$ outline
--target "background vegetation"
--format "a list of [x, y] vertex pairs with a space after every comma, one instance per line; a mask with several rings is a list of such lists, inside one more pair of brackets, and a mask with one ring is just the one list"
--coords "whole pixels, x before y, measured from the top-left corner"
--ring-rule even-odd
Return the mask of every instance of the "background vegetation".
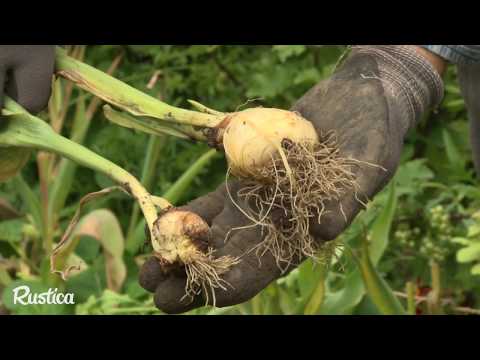
[[[392, 182], [356, 220], [336, 242], [331, 266], [307, 262], [288, 276], [275, 282], [248, 303], [225, 309], [201, 308], [189, 314], [386, 314], [390, 313], [429, 314], [479, 314], [480, 302], [480, 185], [474, 174], [468, 139], [468, 121], [456, 79], [456, 70], [452, 66], [446, 76], [446, 98], [438, 111], [428, 114], [417, 129], [409, 134], [403, 154], [402, 164]], [[153, 305], [152, 297], [137, 284], [138, 268], [150, 250], [145, 244], [141, 216], [131, 200], [119, 193], [88, 204], [74, 235], [78, 241], [68, 262], [84, 264], [66, 283], [49, 274], [48, 255], [54, 243], [59, 241], [82, 196], [112, 184], [106, 177], [51, 155], [36, 152], [19, 176], [0, 186], [0, 313], [27, 314], [161, 314]], [[174, 105], [189, 107], [186, 99], [195, 99], [213, 108], [226, 111], [253, 105], [287, 108], [317, 82], [330, 75], [345, 48], [338, 46], [143, 46], [78, 46], [71, 49], [73, 55], [115, 76], [141, 90]], [[153, 194], [165, 195], [176, 204], [182, 204], [214, 189], [223, 181], [226, 168], [223, 156], [212, 152], [204, 145], [167, 138], [155, 138], [110, 124], [98, 109], [101, 102], [57, 79], [49, 108], [41, 116], [58, 131], [118, 164], [140, 178]], [[50, 286], [75, 293], [76, 305], [48, 305], [22, 306], [11, 304], [11, 288], [27, 283], [33, 291], [46, 291]]]

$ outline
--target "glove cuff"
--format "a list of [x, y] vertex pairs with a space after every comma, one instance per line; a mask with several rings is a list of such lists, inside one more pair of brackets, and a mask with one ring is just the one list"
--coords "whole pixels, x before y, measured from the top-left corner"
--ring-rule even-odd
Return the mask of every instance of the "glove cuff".
[[[373, 57], [376, 61], [378, 65], [380, 79], [386, 86], [386, 90], [391, 92], [392, 95], [404, 101], [408, 116], [410, 127], [415, 126], [422, 116], [428, 109], [437, 107], [443, 99], [444, 93], [444, 85], [441, 77], [432, 64], [415, 50], [415, 46], [409, 45], [381, 45], [369, 46], [364, 45], [352, 47], [353, 52], [367, 54]], [[366, 78], [370, 74], [361, 74]]]

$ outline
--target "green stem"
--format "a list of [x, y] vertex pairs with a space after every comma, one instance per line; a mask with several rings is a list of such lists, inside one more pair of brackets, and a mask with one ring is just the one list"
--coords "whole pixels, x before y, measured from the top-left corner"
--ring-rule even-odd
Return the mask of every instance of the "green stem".
[[102, 99], [107, 102], [120, 108], [136, 116], [149, 117], [174, 123], [186, 125], [212, 128], [219, 124], [223, 119], [224, 115], [217, 115], [182, 109], [167, 104], [134, 88], [111, 76], [97, 69], [70, 57], [66, 53], [63, 49], [57, 47], [56, 56], [56, 64], [57, 74], [73, 82], [78, 86]]
[[251, 300], [252, 310], [252, 315], [262, 315], [262, 299], [260, 293]]
[[407, 298], [407, 313], [410, 315], [415, 315], [416, 313], [416, 307], [415, 298], [416, 286], [411, 282], [407, 282], [406, 286]]
[[[53, 226], [57, 221], [59, 216], [59, 212], [64, 206], [70, 190], [75, 174], [77, 166], [76, 163], [65, 158], [60, 160], [58, 167], [58, 172], [56, 176], [56, 180], [53, 184], [51, 191], [49, 206], [48, 212], [49, 210], [50, 225]], [[76, 108], [76, 113], [74, 117], [73, 127], [71, 137], [72, 141], [80, 144], [83, 142], [91, 123], [91, 118], [86, 117], [84, 96], [80, 95]]]
[[[156, 170], [160, 152], [165, 143], [164, 137], [150, 136], [145, 160], [142, 171], [141, 182], [146, 189], [150, 189], [155, 178]], [[127, 251], [131, 252], [135, 252], [135, 241], [134, 237], [139, 215], [140, 208], [136, 203], [133, 208], [127, 233], [126, 246]]]
[[429, 313], [438, 315], [443, 314], [443, 311], [441, 301], [441, 282], [440, 267], [438, 263], [432, 260], [430, 266], [431, 272], [431, 276], [432, 290], [428, 296], [428, 300], [427, 302]]
[[73, 161], [94, 170], [105, 174], [125, 188], [125, 190], [134, 196], [139, 203], [151, 232], [152, 242], [155, 238], [154, 233], [152, 231], [154, 223], [157, 218], [157, 211], [155, 206], [152, 201], [151, 196], [135, 177], [117, 165], [82, 146], [54, 132], [53, 129], [41, 120], [31, 115], [7, 96], [5, 100], [5, 107], [7, 110], [2, 113], [10, 118], [5, 127], [0, 133], [0, 146], [15, 146], [33, 148], [53, 152], [68, 158]]
[[[77, 164], [67, 159], [62, 158], [57, 168], [58, 170], [56, 179], [51, 190], [48, 213], [49, 211], [50, 227], [55, 226], [58, 220], [60, 210], [64, 207], [68, 195], [70, 191], [77, 168]], [[82, 92], [76, 99], [75, 112], [73, 126], [69, 139], [82, 145], [90, 127], [92, 118], [96, 113], [101, 101], [98, 97], [94, 97], [89, 103], [87, 108], [85, 99], [90, 95]], [[70, 106], [68, 102], [71, 96], [74, 83], [68, 82], [65, 87], [64, 103], [61, 112], [62, 123]], [[107, 71], [110, 75], [114, 73], [118, 67], [124, 55], [119, 54], [112, 62]], [[86, 46], [77, 46], [75, 49], [77, 54], [76, 58], [83, 59]], [[52, 127], [56, 133], [60, 133], [53, 125]]]
[[40, 196], [42, 215], [42, 222], [44, 223], [43, 242], [44, 249], [46, 253], [50, 253], [53, 247], [53, 229], [50, 225], [50, 219], [48, 210], [49, 206], [49, 171], [51, 160], [50, 154], [40, 152], [37, 155], [37, 163], [39, 179], [40, 189]]
[[203, 169], [204, 169], [217, 153], [216, 149], [211, 149], [206, 152], [192, 165], [181, 176], [168, 190], [168, 191], [161, 196], [173, 204], [177, 203], [185, 192], [191, 185], [193, 181]]

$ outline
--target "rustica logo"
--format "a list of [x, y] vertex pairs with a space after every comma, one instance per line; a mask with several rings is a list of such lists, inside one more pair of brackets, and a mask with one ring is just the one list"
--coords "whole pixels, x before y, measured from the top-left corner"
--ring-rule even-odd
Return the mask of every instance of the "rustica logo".
[[45, 304], [75, 304], [74, 299], [74, 293], [63, 293], [59, 292], [57, 288], [54, 289], [50, 288], [47, 292], [39, 293], [32, 293], [29, 286], [23, 285], [24, 286], [19, 286], [13, 289], [13, 300], [14, 304], [28, 305]]

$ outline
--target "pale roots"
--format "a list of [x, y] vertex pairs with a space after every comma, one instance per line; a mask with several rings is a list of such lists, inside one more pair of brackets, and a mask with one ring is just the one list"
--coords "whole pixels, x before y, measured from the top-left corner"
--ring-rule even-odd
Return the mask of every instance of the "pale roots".
[[[291, 177], [287, 172], [283, 157], [273, 156], [269, 164], [258, 169], [261, 178], [272, 180], [268, 182], [258, 182], [244, 179], [245, 186], [237, 192], [238, 197], [247, 207], [246, 214], [256, 225], [260, 226], [264, 240], [254, 249], [260, 259], [268, 251], [274, 256], [278, 267], [284, 272], [307, 257], [318, 261], [323, 258], [319, 252], [322, 243], [311, 235], [310, 228], [311, 220], [322, 224], [322, 218], [328, 212], [335, 211], [346, 220], [340, 201], [347, 193], [357, 194], [358, 188], [354, 168], [362, 163], [357, 160], [341, 156], [334, 132], [329, 132], [320, 137], [320, 142], [305, 141], [298, 143], [285, 139], [282, 143], [282, 150], [291, 170]], [[327, 203], [336, 205], [327, 209]]]

